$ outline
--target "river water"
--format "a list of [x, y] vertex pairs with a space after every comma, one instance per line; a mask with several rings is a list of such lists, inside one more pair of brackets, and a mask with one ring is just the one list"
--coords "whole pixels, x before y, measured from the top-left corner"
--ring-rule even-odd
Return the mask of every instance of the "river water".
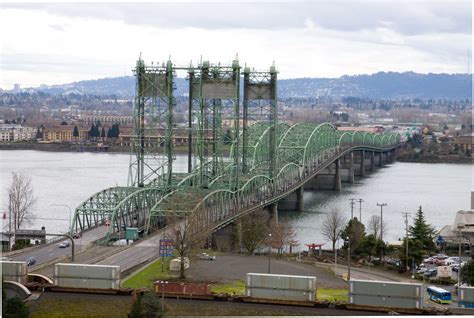
[[[457, 211], [470, 208], [470, 192], [472, 188], [473, 172], [472, 165], [449, 164], [401, 163], [397, 162], [376, 171], [350, 185], [343, 182], [342, 192], [326, 191], [304, 191], [304, 212], [288, 211], [280, 211], [280, 220], [291, 222], [297, 233], [296, 239], [302, 244], [315, 243], [327, 243], [320, 233], [320, 225], [325, 212], [334, 209], [340, 209], [348, 218], [350, 214], [349, 198], [363, 199], [362, 208], [362, 222], [367, 221], [373, 214], [381, 214], [377, 203], [387, 203], [383, 216], [388, 228], [384, 238], [388, 240], [396, 240], [404, 235], [404, 222], [401, 212], [409, 212], [413, 218], [420, 204], [426, 213], [426, 220], [438, 229], [447, 224], [451, 224]], [[63, 205], [69, 206], [72, 210], [97, 191], [117, 185], [126, 185], [130, 155], [123, 154], [95, 153], [50, 152], [22, 150], [0, 151], [0, 169], [1, 187], [0, 208], [2, 212], [7, 212], [7, 190], [10, 183], [12, 172], [20, 172], [30, 176], [37, 202], [34, 211], [36, 218], [27, 228], [38, 228], [44, 225], [48, 231], [65, 231], [69, 223], [69, 208]], [[187, 167], [187, 158], [183, 155], [177, 155], [173, 171], [185, 171]], [[354, 206], [354, 215], [359, 217], [359, 203]]]

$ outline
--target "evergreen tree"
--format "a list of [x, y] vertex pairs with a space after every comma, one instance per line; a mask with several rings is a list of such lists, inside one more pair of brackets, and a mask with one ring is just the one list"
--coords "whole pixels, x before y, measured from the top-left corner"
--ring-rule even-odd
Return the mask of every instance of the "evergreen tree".
[[79, 132], [76, 124], [74, 127], [73, 134], [73, 138], [74, 136], [77, 142], [77, 137], [79, 137]]
[[470, 260], [469, 262], [459, 269], [461, 277], [461, 281], [471, 286], [474, 286], [474, 260]]
[[112, 138], [112, 129], [110, 126], [107, 131], [107, 137], [108, 139]]
[[102, 125], [100, 120], [97, 120], [96, 125], [97, 127], [101, 127]]
[[94, 138], [95, 136], [95, 129], [96, 129], [94, 124], [92, 124], [90, 129], [89, 132], [89, 136], [90, 138]]
[[114, 137], [118, 138], [120, 134], [119, 124], [116, 124], [116, 128], [115, 135]]
[[103, 141], [104, 141], [106, 136], [105, 129], [106, 128], [102, 127], [101, 136]]
[[348, 240], [350, 236], [350, 239], [351, 249], [355, 252], [361, 243], [365, 235], [365, 226], [360, 222], [359, 222], [357, 218], [352, 218], [348, 223], [346, 227], [343, 231], [341, 235], [341, 236], [344, 241], [344, 248], [348, 248]]
[[25, 318], [29, 317], [29, 310], [28, 308], [22, 300], [17, 296], [16, 296], [5, 301], [5, 305], [3, 308], [2, 313], [4, 317], [13, 318]]
[[416, 214], [413, 225], [409, 227], [409, 234], [410, 238], [421, 243], [422, 248], [424, 252], [430, 252], [435, 250], [435, 246], [434, 239], [435, 231], [433, 227], [429, 224], [425, 220], [421, 205]]
[[156, 318], [163, 317], [163, 313], [161, 309], [161, 306], [159, 297], [156, 293], [152, 292], [145, 292], [144, 294], [138, 295], [137, 299], [133, 305], [129, 314], [128, 315], [129, 318]]

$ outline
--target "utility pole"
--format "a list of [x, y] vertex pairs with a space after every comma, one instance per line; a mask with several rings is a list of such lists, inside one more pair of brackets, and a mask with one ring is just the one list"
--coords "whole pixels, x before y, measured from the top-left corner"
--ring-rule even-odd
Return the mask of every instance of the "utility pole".
[[12, 248], [11, 239], [12, 235], [11, 226], [12, 206], [12, 193], [10, 193], [9, 196], [9, 251], [10, 253]]
[[[380, 220], [380, 239], [383, 243], [383, 207], [388, 205], [385, 203], [380, 203], [382, 204], [377, 203], [377, 206], [380, 206], [380, 211], [381, 215]], [[381, 259], [382, 263], [384, 259], [384, 250], [382, 247]]]
[[359, 222], [363, 223], [362, 222], [362, 217], [361, 210], [362, 202], [366, 202], [364, 200], [360, 198], [358, 201], [359, 203]]
[[350, 200], [351, 212], [351, 219], [353, 219], [353, 210], [355, 202], [356, 199], [352, 198], [350, 199], [348, 200]]
[[347, 281], [349, 282], [351, 274], [351, 244], [350, 239], [351, 231], [349, 227], [348, 240], [348, 270]]
[[406, 271], [408, 272], [409, 268], [408, 270], [408, 216], [410, 216], [410, 213], [405, 213], [407, 212], [401, 214], [405, 217], [406, 236], [405, 241], [406, 239], [405, 245], [406, 243]]
[[383, 240], [383, 207], [388, 205], [385, 203], [380, 203], [382, 204], [377, 203], [377, 206], [380, 206], [381, 219], [380, 220], [381, 227], [380, 228], [380, 240], [384, 241]]

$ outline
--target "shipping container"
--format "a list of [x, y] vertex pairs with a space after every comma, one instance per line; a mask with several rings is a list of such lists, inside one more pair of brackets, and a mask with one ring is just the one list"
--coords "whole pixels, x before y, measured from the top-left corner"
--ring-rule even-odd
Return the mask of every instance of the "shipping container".
[[27, 275], [2, 275], [2, 280], [5, 281], [12, 281], [17, 282], [22, 284], [26, 284], [27, 282]]
[[[170, 261], [170, 270], [173, 271], [180, 271], [181, 258], [175, 258]], [[187, 269], [188, 269], [190, 265], [189, 264], [189, 260], [186, 256], [184, 259], [184, 268]]]
[[67, 278], [84, 278], [97, 279], [116, 280], [120, 278], [120, 266], [100, 265], [76, 264], [71, 264], [59, 263], [55, 264], [54, 271], [54, 277]]
[[3, 261], [1, 262], [2, 272], [2, 276], [8, 275], [9, 276], [18, 276], [27, 275], [27, 267], [26, 262], [10, 261]]
[[316, 277], [287, 275], [269, 274], [251, 273], [247, 274], [246, 286], [250, 288], [260, 288], [281, 289], [285, 290], [308, 291], [314, 291], [316, 287]]
[[462, 301], [470, 303], [470, 302], [474, 303], [474, 287], [461, 286], [459, 289], [459, 297], [460, 301]]
[[61, 287], [81, 288], [100, 289], [116, 289], [120, 288], [120, 280], [93, 279], [88, 279], [61, 277], [54, 277], [54, 285]]
[[461, 301], [458, 303], [459, 307], [464, 308], [473, 308], [474, 310], [474, 302], [469, 302]]
[[246, 296], [248, 297], [270, 299], [284, 300], [305, 301], [315, 301], [315, 291], [292, 290], [280, 289], [266, 288], [250, 287], [246, 287]]
[[403, 283], [395, 282], [376, 281], [360, 280], [350, 280], [349, 285], [349, 294], [364, 295], [381, 296], [400, 297], [418, 299], [422, 298], [422, 285], [420, 284]]
[[396, 297], [389, 297], [369, 295], [359, 295], [349, 294], [349, 303], [358, 305], [379, 307], [398, 308], [422, 308], [423, 304], [421, 299], [410, 298]]

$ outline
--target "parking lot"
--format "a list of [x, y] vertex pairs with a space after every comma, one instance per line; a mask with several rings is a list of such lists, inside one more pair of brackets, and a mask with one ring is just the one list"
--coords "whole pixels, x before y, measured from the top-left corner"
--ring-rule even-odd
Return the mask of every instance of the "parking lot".
[[[268, 273], [268, 257], [264, 256], [234, 255], [218, 255], [215, 260], [204, 260], [200, 259], [193, 262], [191, 267], [186, 272], [188, 277], [194, 280], [201, 281], [205, 281], [228, 282], [236, 280], [246, 280], [246, 273]], [[316, 276], [318, 286], [328, 288], [346, 288], [347, 284], [342, 280], [336, 277], [330, 272], [312, 265], [272, 258], [270, 261], [270, 273], [277, 274], [311, 276]]]

